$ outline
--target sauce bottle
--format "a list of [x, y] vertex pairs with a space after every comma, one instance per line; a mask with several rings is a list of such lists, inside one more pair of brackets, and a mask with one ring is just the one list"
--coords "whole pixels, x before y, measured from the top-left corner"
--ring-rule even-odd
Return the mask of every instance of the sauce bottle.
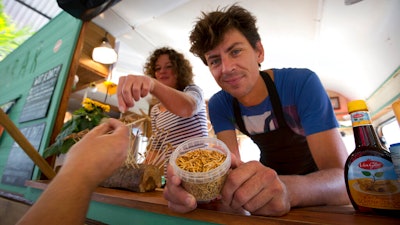
[[345, 165], [345, 179], [347, 191], [353, 206], [357, 211], [362, 212], [391, 215], [397, 216], [400, 211], [400, 186], [395, 173], [390, 153], [380, 142], [372, 124], [366, 103], [362, 100], [356, 100], [348, 103], [348, 111], [351, 117], [352, 124], [355, 142], [355, 150], [349, 156]]

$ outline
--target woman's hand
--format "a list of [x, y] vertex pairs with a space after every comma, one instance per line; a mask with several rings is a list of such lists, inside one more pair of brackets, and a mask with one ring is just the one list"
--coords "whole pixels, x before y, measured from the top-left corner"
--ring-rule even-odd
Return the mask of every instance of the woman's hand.
[[129, 75], [125, 76], [120, 76], [118, 84], [117, 89], [118, 103], [120, 112], [126, 112], [128, 108], [133, 107], [135, 101], [139, 101], [142, 98], [146, 96], [153, 91], [154, 87], [154, 79], [147, 76], [135, 75]]

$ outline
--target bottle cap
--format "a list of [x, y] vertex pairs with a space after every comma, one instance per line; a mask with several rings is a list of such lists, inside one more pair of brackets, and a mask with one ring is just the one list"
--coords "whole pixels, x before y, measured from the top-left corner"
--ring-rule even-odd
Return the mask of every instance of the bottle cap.
[[368, 111], [368, 108], [365, 101], [363, 100], [356, 100], [348, 102], [347, 106], [348, 108], [348, 113], [351, 113], [357, 111]]

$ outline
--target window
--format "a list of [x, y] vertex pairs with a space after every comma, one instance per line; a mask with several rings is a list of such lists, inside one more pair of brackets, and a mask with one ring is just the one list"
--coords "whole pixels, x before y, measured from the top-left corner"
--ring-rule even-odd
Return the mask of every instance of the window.
[[390, 145], [396, 143], [400, 143], [400, 126], [395, 118], [392, 118], [390, 119], [378, 127], [381, 131], [387, 148], [389, 148]]

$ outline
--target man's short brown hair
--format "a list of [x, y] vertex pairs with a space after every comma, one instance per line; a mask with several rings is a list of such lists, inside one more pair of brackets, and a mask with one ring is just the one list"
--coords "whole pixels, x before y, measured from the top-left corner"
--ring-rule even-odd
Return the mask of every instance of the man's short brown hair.
[[261, 40], [256, 25], [256, 18], [247, 10], [235, 4], [227, 8], [227, 7], [208, 13], [202, 12], [202, 17], [200, 17], [190, 35], [190, 40], [191, 46], [190, 51], [196, 56], [200, 57], [204, 64], [207, 65], [205, 57], [205, 53], [211, 50], [219, 44], [221, 43], [224, 36], [229, 30], [236, 29], [244, 35], [254, 49], [256, 48], [256, 43]]

